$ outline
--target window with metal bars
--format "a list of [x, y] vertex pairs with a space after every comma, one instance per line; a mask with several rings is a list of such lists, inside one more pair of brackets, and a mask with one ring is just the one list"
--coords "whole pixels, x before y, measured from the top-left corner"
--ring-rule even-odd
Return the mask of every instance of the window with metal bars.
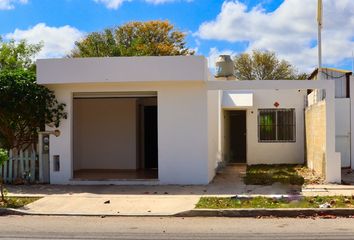
[[295, 109], [258, 109], [258, 136], [259, 142], [296, 142], [296, 126]]

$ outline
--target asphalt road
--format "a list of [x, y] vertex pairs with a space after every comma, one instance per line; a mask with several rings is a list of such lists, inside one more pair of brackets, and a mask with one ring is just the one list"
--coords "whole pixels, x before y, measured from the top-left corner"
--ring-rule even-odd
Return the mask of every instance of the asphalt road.
[[143, 240], [147, 239], [151, 240], [170, 239], [201, 239], [206, 240], [213, 239], [262, 239], [266, 240], [287, 239], [328, 239], [332, 240], [339, 239], [354, 239], [354, 219], [347, 219], [343, 218], [335, 219], [248, 219], [226, 218], [149, 218], [116, 217], [112, 218], [88, 217], [62, 217], [4, 216], [0, 218], [0, 239], [110, 239], [136, 239]]

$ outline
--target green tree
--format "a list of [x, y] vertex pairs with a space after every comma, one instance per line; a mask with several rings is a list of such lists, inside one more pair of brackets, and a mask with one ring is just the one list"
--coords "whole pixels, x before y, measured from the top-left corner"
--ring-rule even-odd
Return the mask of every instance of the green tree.
[[1, 146], [7, 149], [15, 149], [19, 150], [24, 149], [37, 142], [37, 134], [38, 130], [43, 129], [45, 125], [54, 125], [58, 127], [61, 119], [66, 118], [67, 114], [64, 110], [65, 104], [58, 103], [53, 92], [43, 86], [36, 84], [35, 79], [35, 73], [32, 71], [21, 69], [15, 70], [4, 70], [0, 71], [0, 124]]
[[[66, 118], [67, 114], [64, 110], [65, 104], [59, 103], [56, 99], [54, 93], [45, 87], [36, 84], [36, 78], [34, 58], [40, 50], [43, 44], [29, 44], [24, 40], [17, 42], [13, 40], [4, 43], [0, 38], [0, 148], [8, 149], [12, 149], [15, 157], [17, 156], [20, 150], [26, 149], [33, 144], [37, 143], [38, 136], [37, 134], [39, 130], [44, 130], [45, 125], [58, 126], [61, 119]], [[4, 151], [0, 151], [0, 158], [5, 155]], [[1, 194], [3, 197], [3, 187], [1, 182]]]
[[237, 55], [234, 59], [235, 73], [237, 79], [242, 80], [294, 80], [298, 79], [305, 80], [307, 75], [303, 73], [298, 74], [296, 68], [289, 63], [285, 60], [279, 60], [274, 52], [254, 50], [251, 54], [249, 53], [244, 53]]
[[185, 37], [185, 33], [179, 31], [174, 28], [174, 26], [167, 21], [148, 21], [146, 22], [132, 22], [113, 28], [108, 28], [100, 32], [94, 32], [89, 34], [82, 40], [75, 43], [75, 47], [72, 51], [69, 57], [100, 57], [123, 56], [163, 56], [186, 55], [192, 55], [195, 53], [186, 47]]
[[[0, 148], [0, 166], [2, 166], [5, 162], [6, 161], [8, 160], [8, 152], [4, 149]], [[3, 202], [7, 201], [5, 199], [4, 189], [3, 180], [1, 176], [0, 177], [0, 189], [1, 201]]]
[[0, 70], [12, 70], [22, 68], [30, 70], [35, 70], [34, 57], [40, 51], [42, 47], [42, 43], [36, 44], [29, 44], [24, 40], [18, 41], [20, 42], [15, 42], [13, 39], [8, 42], [4, 42], [0, 36]]

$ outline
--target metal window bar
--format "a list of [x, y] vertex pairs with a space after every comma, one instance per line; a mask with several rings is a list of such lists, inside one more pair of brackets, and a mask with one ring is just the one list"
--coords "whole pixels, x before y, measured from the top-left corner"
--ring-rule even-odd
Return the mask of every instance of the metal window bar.
[[275, 143], [278, 142], [296, 142], [296, 122], [295, 109], [258, 109], [258, 141], [261, 142]]

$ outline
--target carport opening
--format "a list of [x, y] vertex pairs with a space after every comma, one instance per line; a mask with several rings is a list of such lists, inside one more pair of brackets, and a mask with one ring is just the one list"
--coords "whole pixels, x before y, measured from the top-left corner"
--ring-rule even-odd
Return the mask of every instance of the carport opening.
[[154, 92], [142, 93], [78, 93], [74, 94], [73, 105], [73, 141], [74, 152], [73, 165], [73, 178], [76, 180], [145, 180], [158, 179], [158, 149], [157, 94]]

